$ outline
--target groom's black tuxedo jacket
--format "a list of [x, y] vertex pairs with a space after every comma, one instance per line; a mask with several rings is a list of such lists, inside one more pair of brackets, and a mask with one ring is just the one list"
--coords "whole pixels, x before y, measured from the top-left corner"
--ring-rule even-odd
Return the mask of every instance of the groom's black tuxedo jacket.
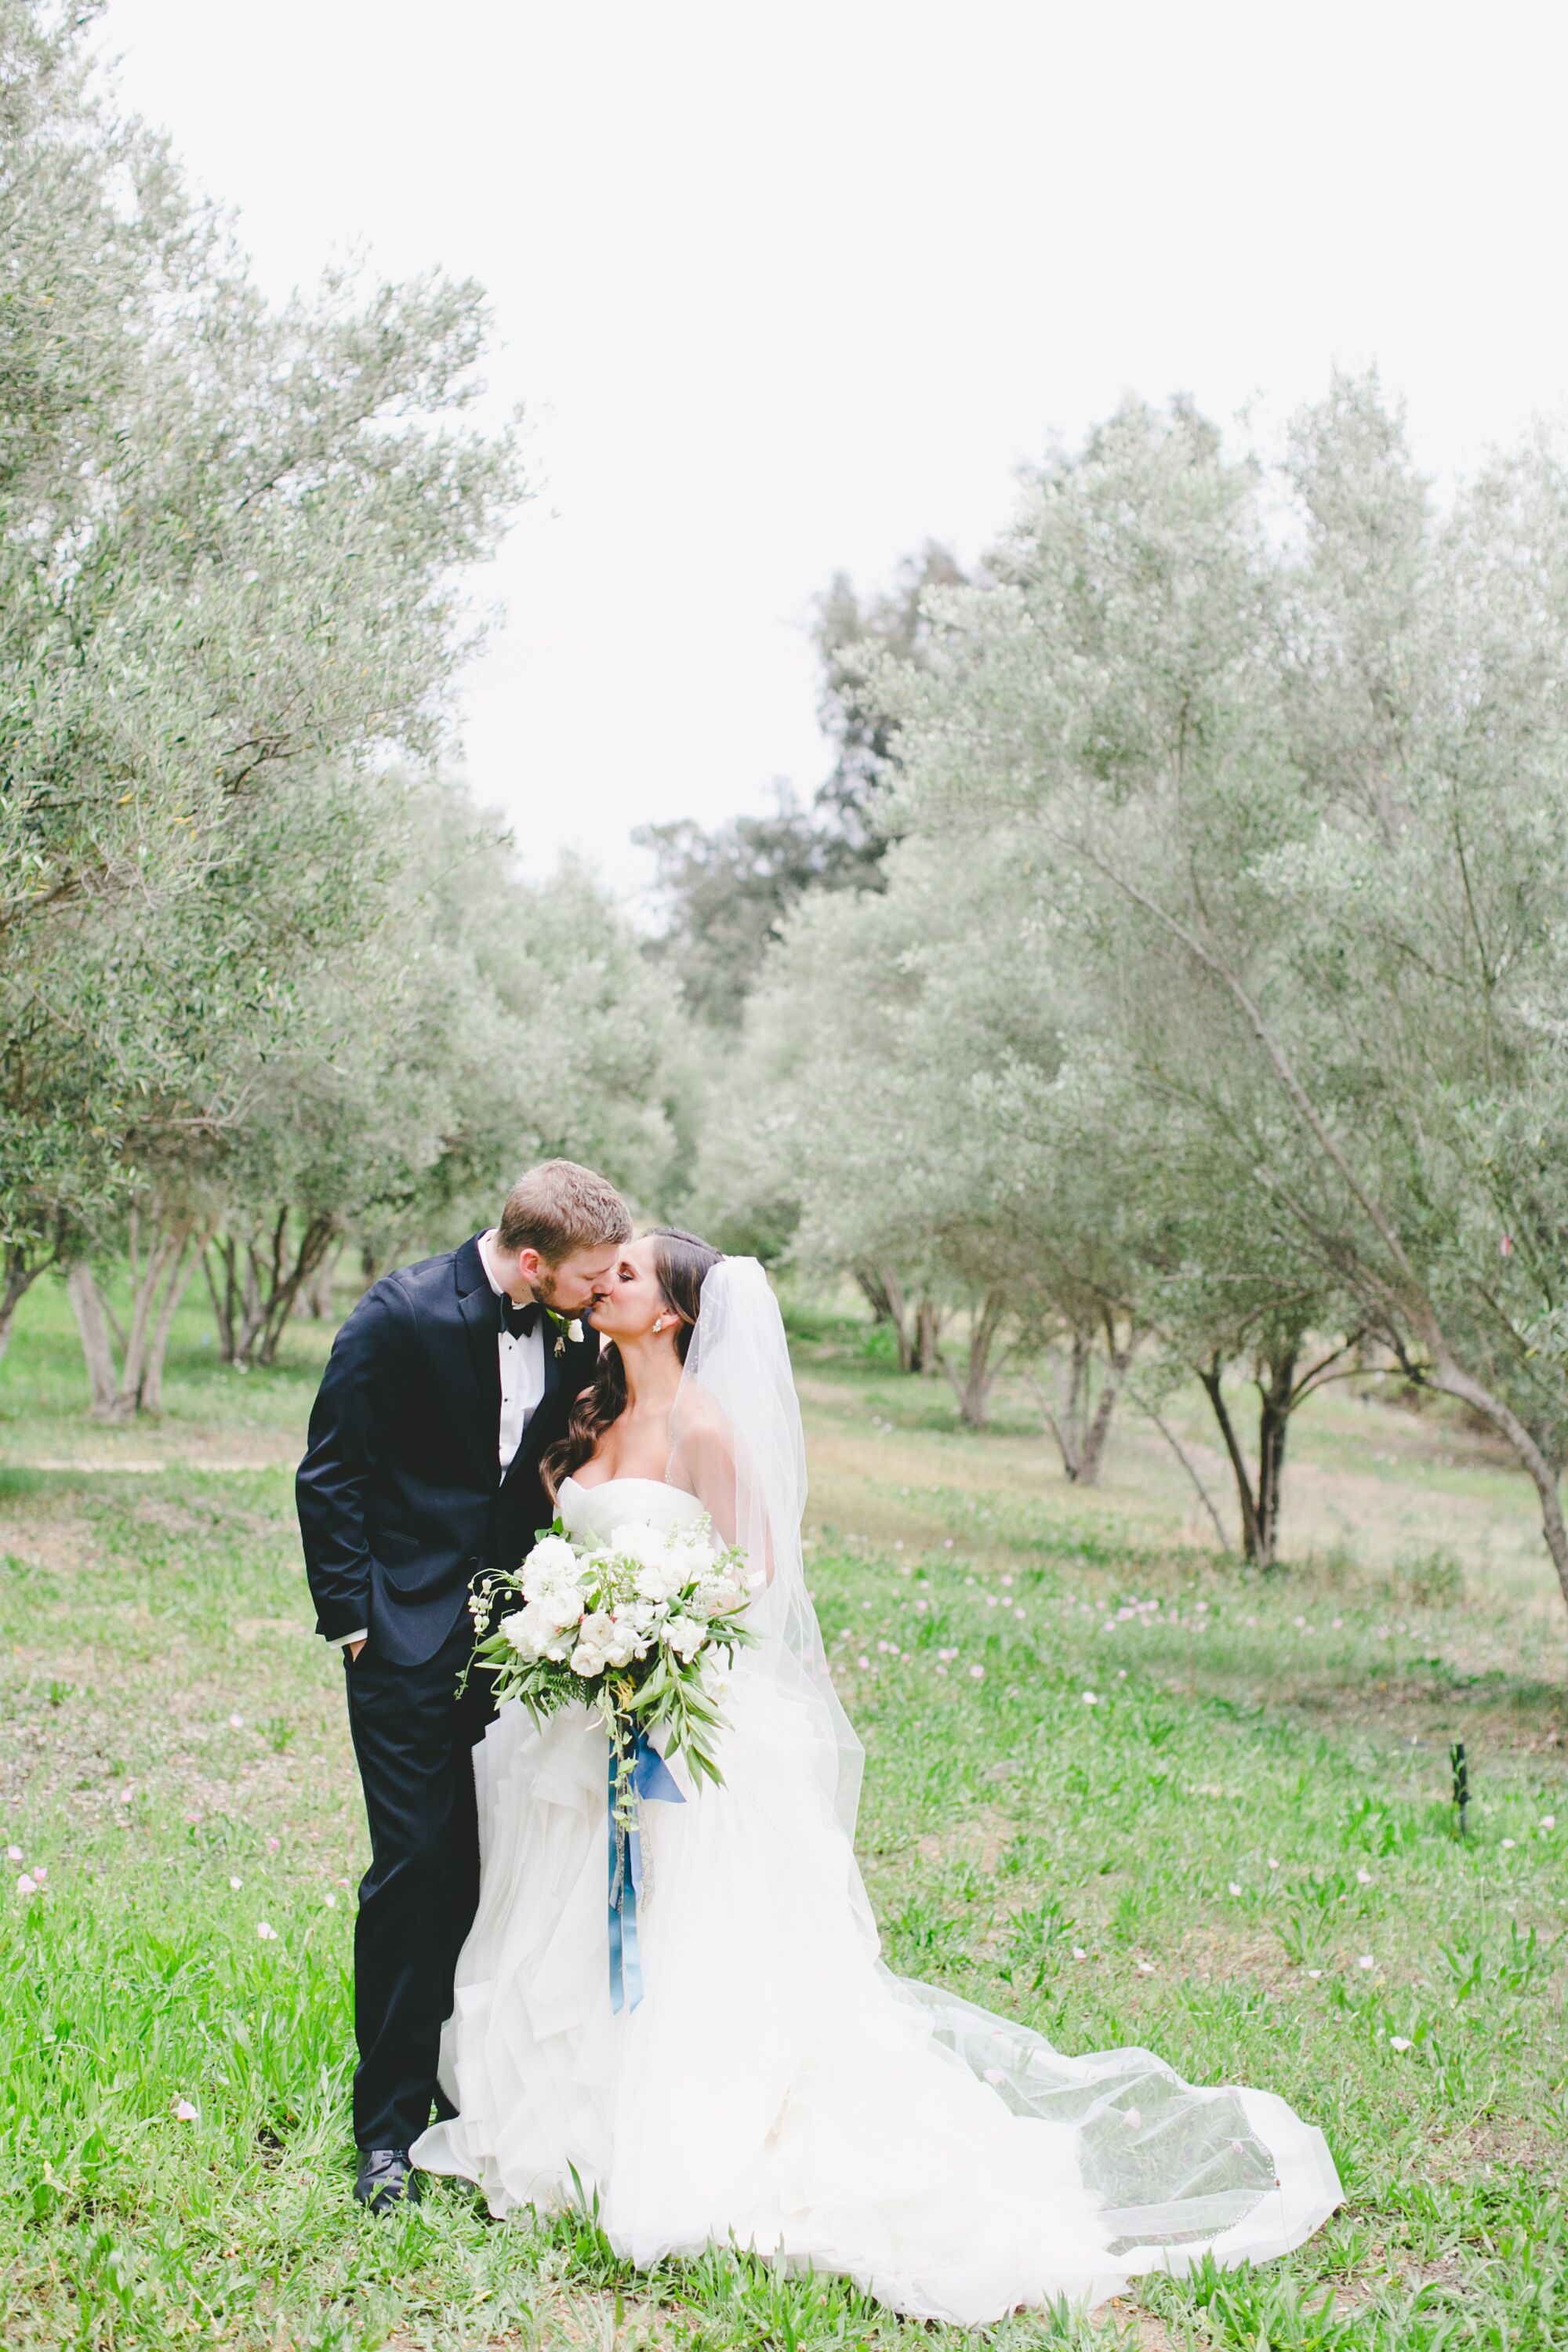
[[483, 1269], [476, 1238], [446, 1254], [387, 1275], [366, 1292], [338, 1334], [310, 1417], [308, 1448], [297, 1476], [297, 1503], [319, 1633], [337, 1640], [365, 1626], [372, 1653], [397, 1664], [415, 1666], [432, 1657], [454, 1631], [474, 1576], [484, 1570], [514, 1569], [553, 1515], [538, 1475], [540, 1454], [563, 1432], [572, 1402], [593, 1373], [599, 1346], [594, 1332], [558, 1348], [555, 1328], [544, 1322], [545, 1391], [503, 1479], [498, 1462], [500, 1402], [498, 1305]]

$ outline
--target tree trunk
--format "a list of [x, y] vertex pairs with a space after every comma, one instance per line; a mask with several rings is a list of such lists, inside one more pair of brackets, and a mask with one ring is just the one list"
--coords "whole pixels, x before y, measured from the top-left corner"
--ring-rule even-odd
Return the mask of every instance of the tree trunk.
[[893, 1331], [900, 1372], [914, 1370], [913, 1349], [908, 1321], [907, 1302], [901, 1283], [896, 1272], [885, 1267], [868, 1266], [857, 1269], [856, 1277], [872, 1307], [874, 1320], [888, 1323]]
[[306, 1297], [309, 1313], [313, 1320], [330, 1320], [332, 1313], [333, 1280], [338, 1261], [342, 1254], [342, 1241], [329, 1251], [310, 1278], [306, 1287]]
[[[324, 1213], [307, 1219], [293, 1254], [289, 1252], [289, 1208], [282, 1206], [265, 1241], [247, 1240], [242, 1245], [228, 1234], [219, 1235], [203, 1261], [216, 1320], [223, 1360], [241, 1370], [274, 1362], [279, 1341], [296, 1302], [327, 1258], [339, 1232], [336, 1217]], [[217, 1258], [216, 1275], [210, 1261]]]
[[940, 1349], [941, 1314], [931, 1296], [926, 1293], [918, 1302], [910, 1347], [910, 1369], [913, 1373], [933, 1375], [942, 1366]]
[[1108, 1367], [1092, 1417], [1083, 1436], [1077, 1471], [1068, 1470], [1069, 1478], [1087, 1486], [1097, 1486], [1114, 1409], [1124, 1380], [1136, 1350], [1137, 1339], [1130, 1324], [1125, 1343], [1119, 1343], [1113, 1324], [1108, 1318], [1106, 1327]]
[[78, 1327], [89, 1382], [91, 1413], [98, 1418], [114, 1418], [117, 1412], [117, 1385], [113, 1358], [101, 1297], [91, 1270], [85, 1260], [76, 1259], [70, 1262], [67, 1276], [67, 1286]]
[[1263, 1564], [1272, 1557], [1265, 1549], [1249, 1472], [1223, 1396], [1221, 1359], [1216, 1355], [1206, 1368], [1199, 1368], [1198, 1378], [1209, 1398], [1231, 1464], [1240, 1508], [1243, 1557], [1251, 1563]]
[[1262, 1559], [1271, 1562], [1277, 1556], [1282, 1494], [1283, 1472], [1290, 1413], [1298, 1398], [1295, 1383], [1297, 1351], [1293, 1347], [1268, 1362], [1268, 1378], [1258, 1382], [1260, 1396], [1257, 1511]]
[[1568, 1528], [1564, 1522], [1556, 1469], [1534, 1437], [1506, 1403], [1458, 1365], [1435, 1330], [1428, 1336], [1438, 1338], [1438, 1345], [1430, 1349], [1433, 1359], [1432, 1385], [1472, 1406], [1508, 1440], [1535, 1485], [1541, 1509], [1543, 1534], [1564, 1599], [1568, 1602]]
[[996, 1369], [994, 1363], [994, 1348], [1004, 1319], [1006, 1292], [1000, 1284], [989, 1289], [972, 1317], [968, 1353], [962, 1381], [943, 1360], [943, 1366], [957, 1395], [961, 1417], [967, 1426], [984, 1427]]
[[190, 1280], [196, 1256], [205, 1259], [205, 1244], [196, 1238], [194, 1256], [191, 1251], [193, 1232], [186, 1227], [179, 1241], [178, 1250], [169, 1266], [141, 1382], [138, 1402], [141, 1410], [154, 1413], [162, 1410], [162, 1391], [166, 1348], [175, 1313]]
[[4, 1260], [4, 1281], [0, 1290], [0, 1361], [5, 1358], [19, 1303], [30, 1286], [55, 1258], [55, 1249], [35, 1260], [25, 1244], [16, 1243], [6, 1245]]

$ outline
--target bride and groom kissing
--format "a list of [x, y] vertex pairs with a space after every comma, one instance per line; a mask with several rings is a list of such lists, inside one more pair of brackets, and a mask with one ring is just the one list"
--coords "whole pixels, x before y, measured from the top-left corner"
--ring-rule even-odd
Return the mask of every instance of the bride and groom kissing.
[[[319, 1633], [339, 1648], [372, 1844], [354, 1935], [356, 2196], [377, 2213], [396, 2209], [434, 2172], [477, 2182], [495, 2215], [594, 2196], [611, 2244], [639, 2267], [726, 2242], [851, 2278], [902, 2313], [969, 2326], [1061, 2297], [1092, 2305], [1143, 2271], [1266, 2257], [1301, 2242], [1340, 2201], [1339, 2179], [1321, 2135], [1267, 2091], [1193, 2089], [1142, 2050], [1067, 2057], [1031, 2030], [886, 1969], [852, 1847], [862, 1752], [836, 1696], [801, 1559], [805, 1452], [782, 1321], [763, 1269], [667, 1227], [643, 1234], [605, 1178], [561, 1160], [531, 1169], [510, 1191], [496, 1227], [373, 1286], [340, 1330], [312, 1412], [297, 1499]], [[555, 1519], [579, 1542], [605, 1545], [627, 1522], [685, 1533], [703, 1523], [753, 1564], [749, 1633], [724, 1690], [721, 1786], [697, 1787], [679, 1753], [665, 1759], [678, 1801], [647, 1808], [641, 2001], [617, 2008], [607, 1994], [606, 1736], [599, 1716], [574, 1705], [539, 1721], [518, 1701], [497, 1711], [474, 1652], [470, 1597], [486, 1577], [512, 1572]]]

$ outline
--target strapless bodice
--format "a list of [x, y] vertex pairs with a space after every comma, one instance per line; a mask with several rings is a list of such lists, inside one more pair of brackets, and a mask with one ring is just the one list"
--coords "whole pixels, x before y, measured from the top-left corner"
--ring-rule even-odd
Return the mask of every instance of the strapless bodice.
[[569, 1475], [563, 1483], [556, 1501], [566, 1533], [582, 1541], [603, 1542], [618, 1528], [635, 1522], [668, 1528], [695, 1524], [704, 1514], [695, 1496], [662, 1481], [638, 1477], [620, 1477], [586, 1486]]

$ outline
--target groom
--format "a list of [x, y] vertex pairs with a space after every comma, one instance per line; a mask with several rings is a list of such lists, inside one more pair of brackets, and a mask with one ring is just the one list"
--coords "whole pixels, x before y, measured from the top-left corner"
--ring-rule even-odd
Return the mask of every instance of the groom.
[[354, 2137], [362, 2154], [355, 2195], [376, 2212], [417, 2191], [406, 2152], [429, 2122], [432, 2101], [450, 2112], [436, 2084], [440, 2032], [452, 2006], [455, 1963], [478, 1906], [479, 1866], [472, 1750], [492, 1712], [486, 1676], [475, 1676], [461, 1701], [454, 1691], [475, 1639], [467, 1603], [472, 1579], [488, 1570], [514, 1569], [553, 1515], [538, 1475], [541, 1452], [563, 1433], [571, 1404], [592, 1374], [599, 1342], [580, 1320], [604, 1295], [632, 1223], [626, 1205], [605, 1179], [566, 1160], [531, 1169], [509, 1193], [498, 1226], [440, 1255], [385, 1276], [364, 1295], [339, 1332], [313, 1409], [296, 1496], [318, 1633], [343, 1652], [350, 1725], [369, 1819], [373, 1862], [361, 1885], [355, 1943]]

